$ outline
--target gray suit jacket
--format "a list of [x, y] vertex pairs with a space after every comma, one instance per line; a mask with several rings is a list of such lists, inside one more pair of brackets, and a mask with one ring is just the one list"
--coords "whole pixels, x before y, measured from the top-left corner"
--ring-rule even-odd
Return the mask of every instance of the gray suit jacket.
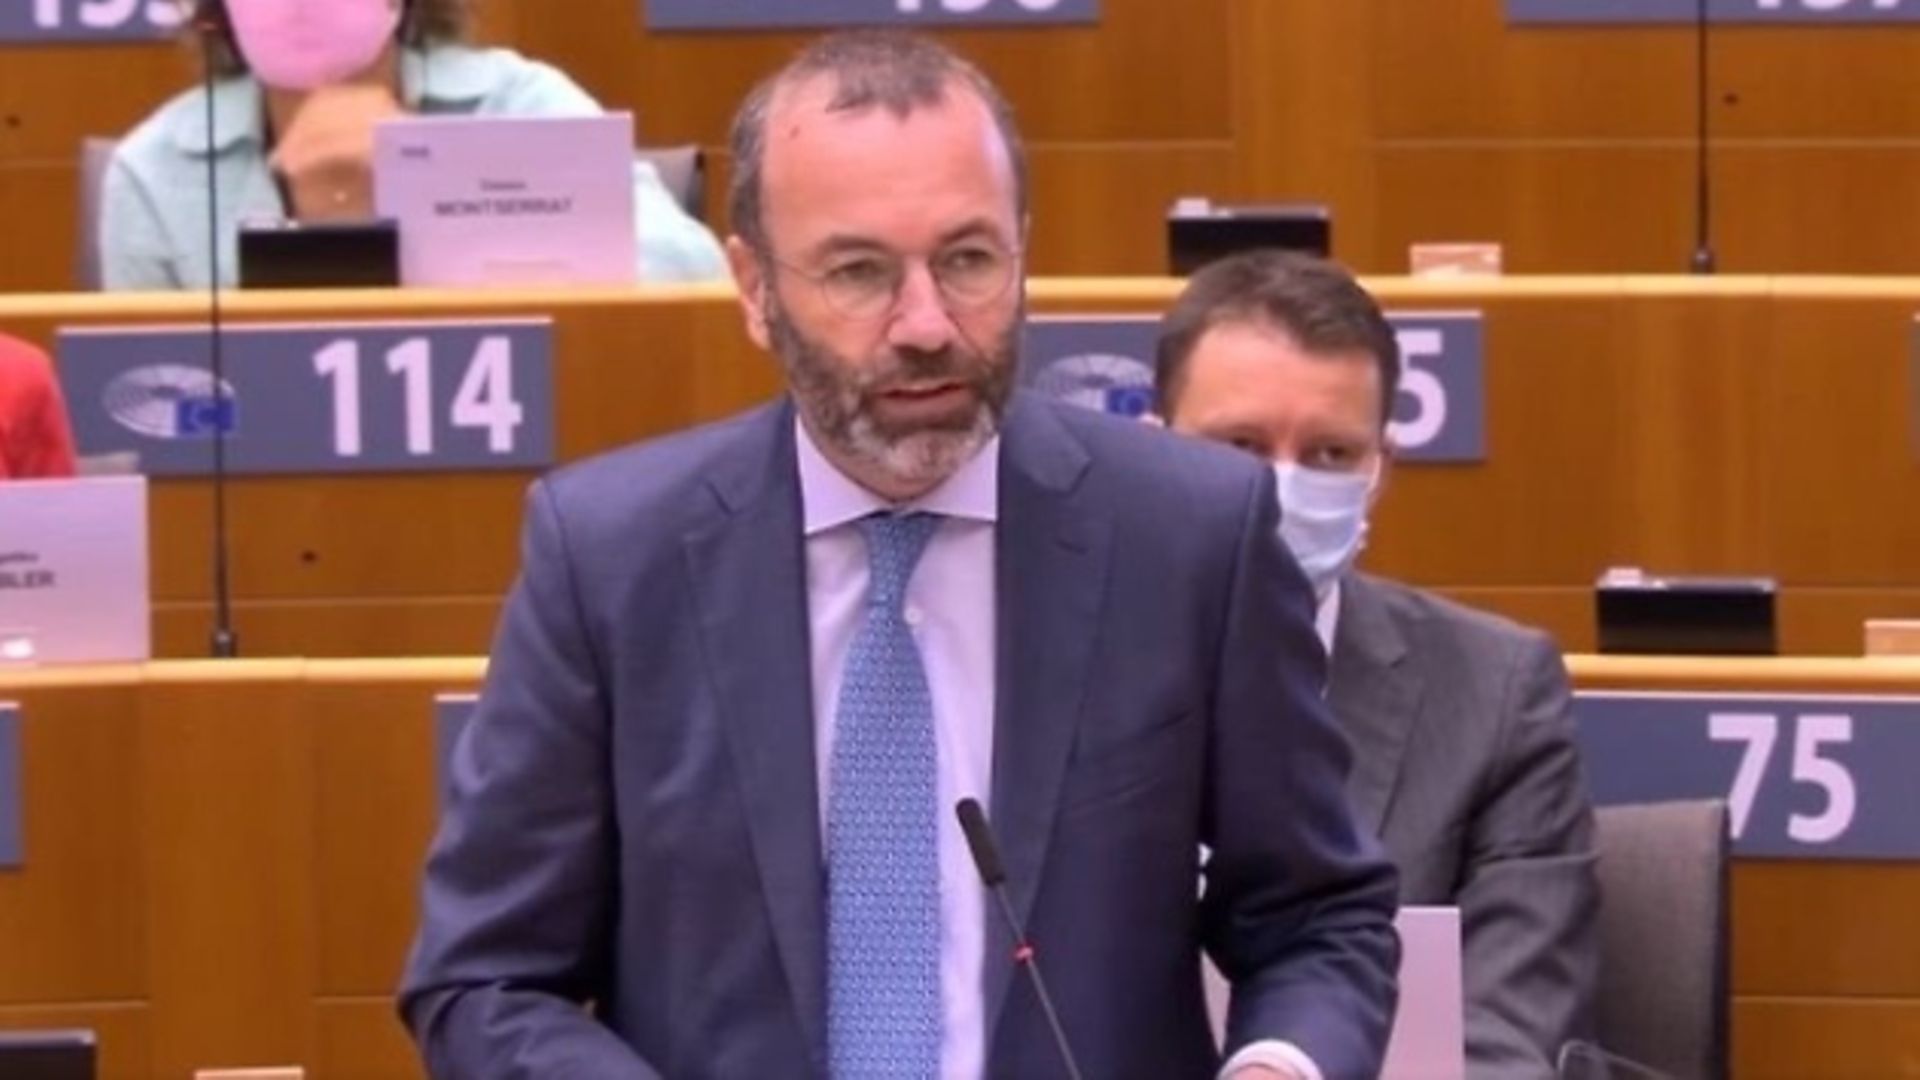
[[1328, 697], [1353, 746], [1356, 762], [1350, 785], [1357, 813], [1382, 838], [1400, 871], [1402, 904], [1458, 905], [1462, 909], [1469, 1072], [1473, 1078], [1551, 1078], [1557, 1049], [1570, 1038], [1591, 1038], [1598, 962], [1596, 860], [1588, 792], [1573, 739], [1570, 692], [1561, 656], [1545, 634], [1395, 583], [1356, 573], [1343, 578]]
[[[522, 574], [507, 600], [480, 704], [450, 763], [450, 800], [427, 867], [421, 927], [402, 992], [402, 1012], [438, 1078], [824, 1077], [826, 1066], [826, 943], [801, 515], [791, 408], [784, 404], [564, 469], [530, 493]], [[1240, 455], [1056, 403], [1016, 397], [1003, 429], [997, 533], [998, 671], [991, 806], [1017, 909], [1026, 919], [1086, 1075], [1107, 1080], [1209, 1077], [1218, 1064], [1202, 1000], [1198, 951], [1203, 945], [1237, 986], [1227, 1044], [1277, 1037], [1297, 1043], [1335, 1080], [1377, 1072], [1394, 999], [1393, 871], [1344, 798], [1347, 752], [1324, 705], [1307, 586], [1278, 543], [1272, 473]], [[1006, 962], [986, 966], [987, 1074], [995, 1080], [1059, 1077], [1062, 1071], [1031, 991]], [[1195, 901], [1196, 852], [1211, 847], [1205, 901]], [[990, 927], [989, 958], [1009, 956], [1010, 935]]]

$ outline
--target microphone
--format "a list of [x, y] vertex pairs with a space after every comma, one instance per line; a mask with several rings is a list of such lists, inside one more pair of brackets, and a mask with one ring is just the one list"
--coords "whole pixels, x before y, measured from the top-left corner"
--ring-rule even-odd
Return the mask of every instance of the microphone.
[[227, 517], [227, 443], [230, 413], [225, 378], [222, 295], [220, 277], [221, 235], [218, 214], [218, 185], [215, 94], [217, 81], [212, 40], [219, 28], [211, 19], [200, 18], [194, 27], [201, 36], [203, 90], [205, 97], [207, 200], [210, 282], [209, 289], [209, 368], [213, 384], [212, 501], [212, 586], [215, 618], [209, 647], [213, 658], [232, 658], [238, 655], [238, 642], [232, 620]]
[[989, 824], [979, 801], [966, 797], [955, 805], [956, 814], [981, 880], [994, 895], [1004, 918], [1015, 940], [1012, 960], [1027, 972], [1068, 1075], [1073, 1080], [1082, 1080], [1082, 1074], [1058, 1017], [1038, 964], [1037, 955], [1011, 902], [1006, 885], [1006, 874]]
[[1695, 196], [1696, 244], [1691, 261], [1691, 272], [1707, 276], [1716, 272], [1717, 260], [1712, 242], [1711, 217], [1710, 37], [1711, 23], [1708, 0], [1696, 0], [1695, 23], [1696, 55], [1696, 188]]

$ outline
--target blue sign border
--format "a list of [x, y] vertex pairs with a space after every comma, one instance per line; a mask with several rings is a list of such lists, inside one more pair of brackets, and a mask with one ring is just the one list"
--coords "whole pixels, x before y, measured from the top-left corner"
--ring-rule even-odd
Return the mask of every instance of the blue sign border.
[[[1506, 22], [1517, 25], [1691, 24], [1698, 18], [1696, 0], [1506, 0]], [[1804, 25], [1808, 24], [1899, 25], [1920, 22], [1920, 6], [1909, 1], [1894, 9], [1876, 9], [1866, 0], [1855, 0], [1846, 7], [1833, 10], [1813, 10], [1792, 6], [1797, 0], [1783, 0], [1788, 5], [1777, 11], [1762, 11], [1757, 0], [1709, 0], [1708, 18], [1716, 23]]]
[[21, 710], [16, 703], [0, 702], [0, 871], [21, 869], [24, 864], [23, 806], [24, 802], [21, 732]]
[[741, 32], [821, 29], [883, 25], [909, 27], [1026, 27], [1092, 25], [1102, 21], [1102, 0], [1059, 0], [1059, 10], [1029, 12], [1015, 0], [992, 0], [981, 13], [947, 11], [938, 0], [920, 0], [921, 12], [900, 11], [897, 0], [642, 0], [644, 24], [649, 31], [726, 31]]

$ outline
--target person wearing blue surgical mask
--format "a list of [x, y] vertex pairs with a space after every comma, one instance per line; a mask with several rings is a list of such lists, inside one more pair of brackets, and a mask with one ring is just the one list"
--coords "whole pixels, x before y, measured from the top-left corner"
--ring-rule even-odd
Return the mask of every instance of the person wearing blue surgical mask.
[[1395, 334], [1373, 298], [1346, 272], [1326, 261], [1292, 253], [1262, 252], [1230, 257], [1197, 272], [1164, 321], [1155, 361], [1158, 419], [1176, 431], [1236, 446], [1271, 463], [1277, 475], [1281, 538], [1311, 582], [1319, 603], [1316, 624], [1329, 655], [1328, 701], [1355, 749], [1348, 789], [1361, 818], [1379, 834], [1400, 869], [1403, 905], [1458, 905], [1462, 915], [1468, 1073], [1474, 1080], [1552, 1077], [1559, 1047], [1571, 1039], [1592, 1039], [1598, 965], [1596, 860], [1590, 800], [1573, 740], [1570, 692], [1561, 655], [1544, 633], [1357, 570], [1371, 515], [1392, 468], [1387, 426], [1401, 373]]

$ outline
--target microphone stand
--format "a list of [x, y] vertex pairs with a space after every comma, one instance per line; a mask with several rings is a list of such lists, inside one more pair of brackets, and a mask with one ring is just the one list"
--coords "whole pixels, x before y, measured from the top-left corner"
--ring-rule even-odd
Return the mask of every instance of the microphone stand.
[[205, 99], [207, 200], [210, 279], [209, 296], [209, 366], [213, 385], [212, 500], [212, 586], [214, 606], [214, 620], [209, 649], [214, 658], [235, 658], [238, 654], [238, 641], [232, 618], [227, 512], [227, 448], [229, 401], [226, 393], [221, 270], [221, 232], [219, 218], [215, 91], [217, 83], [212, 46], [216, 28], [205, 20], [196, 27], [201, 37], [203, 88]]
[[1695, 196], [1696, 242], [1690, 265], [1691, 272], [1698, 275], [1711, 275], [1717, 271], [1717, 259], [1712, 242], [1711, 215], [1710, 36], [1711, 21], [1708, 0], [1696, 0], [1695, 22], [1696, 70], [1696, 188]]

